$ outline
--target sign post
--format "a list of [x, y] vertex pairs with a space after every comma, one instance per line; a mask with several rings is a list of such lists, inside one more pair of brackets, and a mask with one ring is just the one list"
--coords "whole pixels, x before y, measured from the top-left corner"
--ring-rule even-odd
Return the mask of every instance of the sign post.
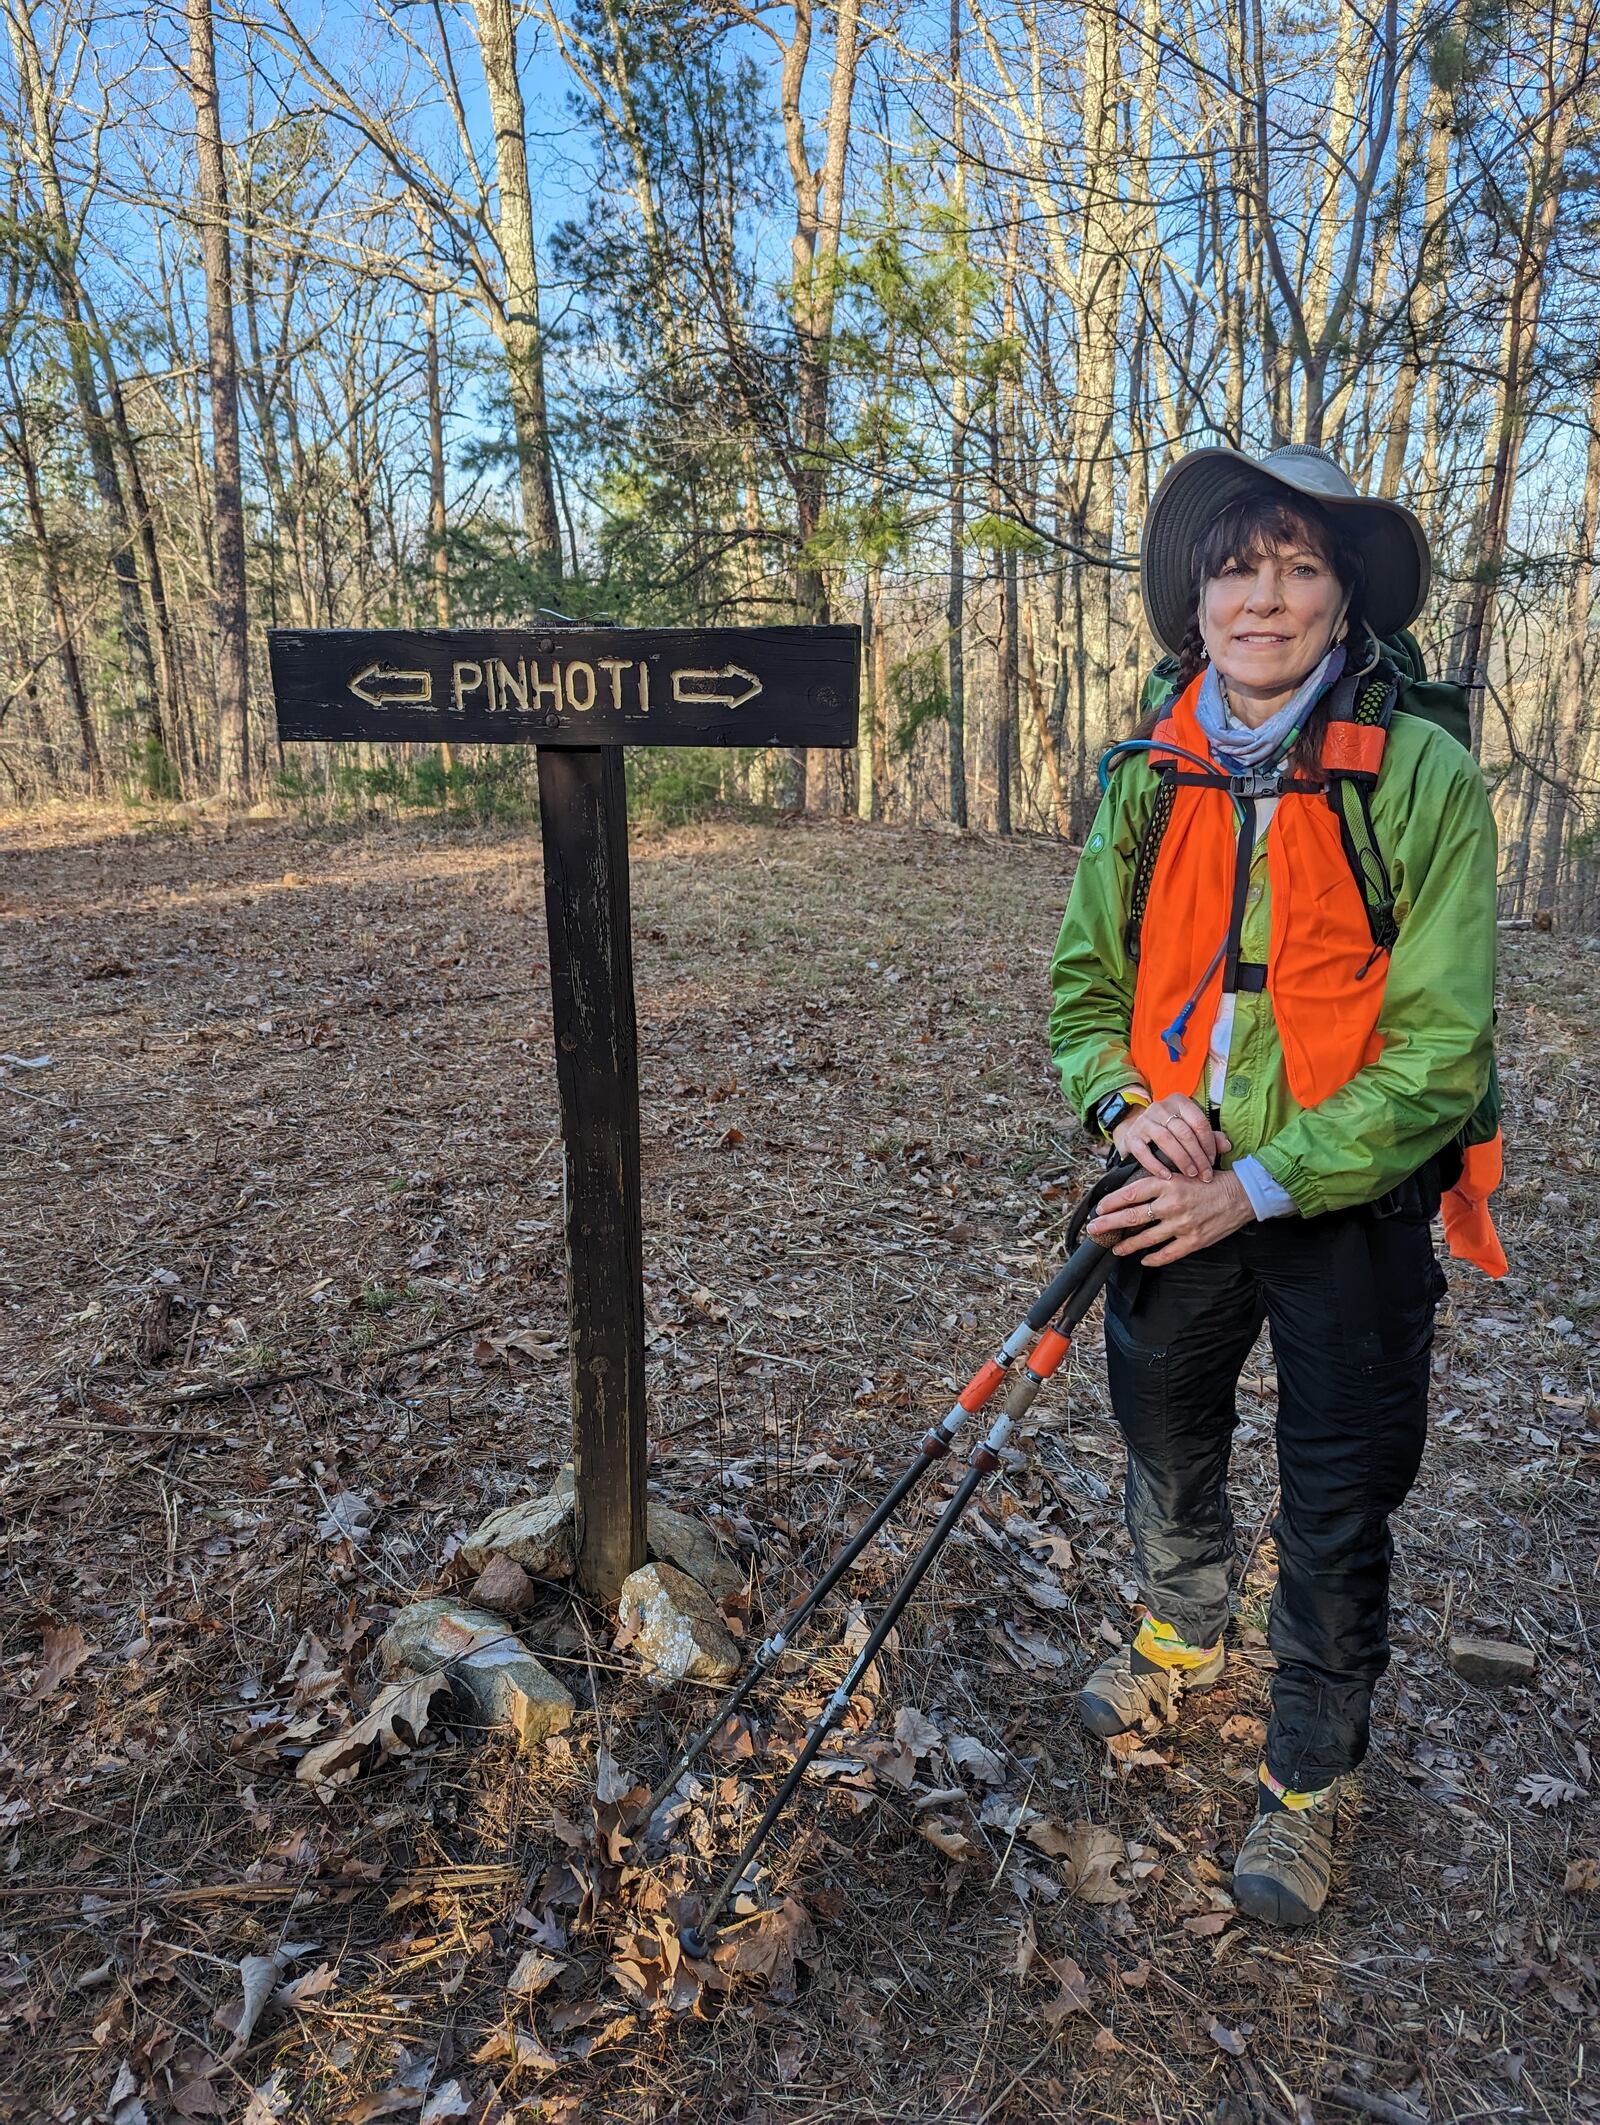
[[638, 1073], [628, 885], [624, 744], [850, 747], [857, 737], [860, 632], [854, 627], [794, 627], [708, 631], [558, 627], [537, 630], [269, 631], [269, 651], [281, 741], [529, 743], [536, 745], [557, 1076], [565, 1166], [565, 1222], [579, 1582], [595, 1598], [614, 1605], [623, 1579], [645, 1560], [647, 1458]]

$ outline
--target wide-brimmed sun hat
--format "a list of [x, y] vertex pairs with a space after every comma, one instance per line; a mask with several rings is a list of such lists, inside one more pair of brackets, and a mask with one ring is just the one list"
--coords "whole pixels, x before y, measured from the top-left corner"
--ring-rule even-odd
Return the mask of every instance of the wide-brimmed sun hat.
[[1365, 560], [1365, 620], [1376, 634], [1387, 637], [1410, 625], [1424, 606], [1430, 578], [1429, 545], [1419, 520], [1399, 502], [1361, 494], [1331, 455], [1312, 445], [1283, 445], [1258, 460], [1227, 446], [1202, 447], [1185, 455], [1164, 475], [1147, 510], [1141, 546], [1141, 589], [1151, 629], [1167, 652], [1180, 650], [1193, 603], [1193, 550], [1205, 529], [1226, 506], [1265, 486], [1283, 489], [1286, 500], [1306, 496], [1327, 511]]

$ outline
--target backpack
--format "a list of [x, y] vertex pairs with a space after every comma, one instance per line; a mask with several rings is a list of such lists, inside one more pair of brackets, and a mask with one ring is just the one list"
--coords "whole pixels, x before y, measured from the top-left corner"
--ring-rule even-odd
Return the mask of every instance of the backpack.
[[[1343, 676], [1334, 689], [1334, 712], [1357, 724], [1387, 729], [1394, 713], [1412, 714], [1437, 725], [1470, 750], [1470, 714], [1467, 690], [1453, 682], [1429, 679], [1420, 645], [1408, 630], [1379, 641], [1379, 660], [1369, 673]], [[1399, 933], [1390, 878], [1372, 820], [1368, 798], [1372, 777], [1334, 772], [1330, 797], [1340, 818], [1342, 846], [1365, 905], [1374, 956], [1391, 951]], [[1454, 1184], [1465, 1149], [1490, 1142], [1500, 1132], [1502, 1105], [1497, 1069], [1493, 1056], [1483, 1096], [1455, 1140], [1439, 1155], [1446, 1189]], [[1172, 805], [1158, 795], [1137, 850], [1127, 942], [1130, 955], [1137, 962], [1139, 929]], [[1159, 714], [1179, 692], [1180, 665], [1169, 655], [1154, 666], [1140, 689], [1140, 719]], [[1174, 771], [1162, 770], [1164, 784]], [[1107, 761], [1121, 749], [1113, 746]]]

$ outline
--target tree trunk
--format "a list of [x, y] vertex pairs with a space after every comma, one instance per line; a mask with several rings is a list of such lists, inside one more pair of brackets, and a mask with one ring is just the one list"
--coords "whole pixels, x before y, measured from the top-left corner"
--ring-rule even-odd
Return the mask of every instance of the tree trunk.
[[79, 284], [77, 253], [57, 164], [54, 125], [31, 10], [7, 4], [7, 24], [28, 111], [32, 152], [44, 213], [44, 246], [60, 306], [67, 359], [96, 488], [106, 513], [111, 562], [117, 586], [121, 636], [127, 656], [135, 719], [148, 749], [144, 778], [154, 788], [166, 780], [167, 740], [135, 554], [136, 539], [118, 477], [115, 452], [100, 401], [93, 352]]
[[[1542, 138], [1531, 155], [1503, 338], [1501, 369], [1483, 476], [1483, 494], [1472, 541], [1473, 575], [1460, 617], [1455, 662], [1461, 683], [1475, 690], [1483, 681], [1522, 445], [1525, 434], [1546, 269], [1563, 189], [1564, 167], [1575, 107], [1569, 81], [1552, 82], [1552, 102], [1543, 115]], [[1481, 717], [1473, 717], [1474, 751], [1481, 741]]]
[[956, 274], [953, 345], [950, 361], [951, 423], [947, 617], [948, 663], [948, 773], [951, 823], [964, 831], [968, 825], [964, 635], [965, 613], [965, 483], [969, 399], [967, 369], [968, 306], [964, 283], [967, 245], [965, 102], [961, 56], [961, 0], [950, 0], [949, 59], [953, 104], [954, 175], [951, 189], [952, 229]]
[[1050, 726], [1039, 667], [1036, 625], [1030, 617], [1032, 608], [1025, 605], [1022, 638], [1024, 657], [1023, 677], [1029, 701], [1030, 715], [1051, 800], [1051, 813], [1056, 833], [1064, 839], [1069, 836], [1070, 816], [1061, 775], [1058, 747]]
[[158, 735], [177, 787], [182, 787], [178, 737], [181, 713], [178, 655], [164, 566], [156, 533], [156, 526], [120, 379], [104, 335], [97, 332], [106, 384], [111, 429], [120, 453], [132, 508], [156, 650], [156, 685], [159, 721]]
[[1380, 491], [1391, 498], [1400, 492], [1418, 383], [1433, 355], [1446, 288], [1444, 262], [1449, 176], [1454, 143], [1448, 95], [1436, 85], [1425, 104], [1424, 121], [1428, 134], [1422, 202], [1423, 225], [1416, 272], [1407, 305], [1407, 340], [1391, 395]]
[[[1002, 837], [1012, 834], [1012, 761], [1018, 751], [1019, 619], [1018, 553], [1014, 537], [1006, 535], [1000, 554], [1000, 611], [994, 753], [996, 788], [996, 830]], [[995, 385], [991, 431], [992, 511], [998, 524], [1006, 525], [1013, 511], [1010, 499], [1017, 486], [1017, 432], [1020, 418], [1014, 365], [1008, 356], [1008, 366]], [[1020, 200], [1013, 198], [1002, 289], [1002, 332], [1007, 344], [1014, 340], [1017, 325], [1016, 288], [1020, 234]]]
[[499, 205], [496, 230], [504, 271], [503, 302], [495, 325], [506, 359], [526, 539], [532, 566], [559, 579], [561, 567], [560, 538], [552, 475], [544, 371], [539, 285], [526, 142], [525, 108], [518, 68], [517, 12], [512, 0], [474, 0], [478, 37], [495, 140]]
[[[824, 162], [814, 168], [808, 146], [802, 100], [814, 25], [814, 0], [795, 0], [793, 33], [784, 53], [780, 87], [781, 114], [795, 207], [795, 226], [791, 241], [792, 286], [790, 302], [796, 340], [797, 439], [792, 480], [796, 510], [795, 608], [800, 624], [822, 624], [829, 618], [826, 577], [810, 548], [821, 523], [826, 495], [830, 417], [829, 387], [836, 292], [835, 274], [844, 214], [844, 192], [855, 85], [859, 62], [861, 0], [837, 0]], [[810, 769], [802, 751], [787, 756], [785, 799], [790, 808], [804, 808]]]
[[1584, 488], [1576, 531], [1576, 559], [1567, 601], [1565, 634], [1559, 674], [1555, 740], [1555, 777], [1550, 791], [1537, 901], [1539, 908], [1555, 909], [1569, 817], [1592, 717], [1588, 713], [1587, 665], [1597, 539], [1600, 535], [1600, 357], [1593, 364], [1588, 420], [1589, 430]]
[[444, 629], [451, 625], [451, 604], [447, 533], [445, 468], [436, 289], [431, 282], [425, 297], [424, 316], [429, 467], [429, 545], [435, 626]]
[[237, 369], [226, 176], [218, 94], [211, 0], [185, 0], [200, 190], [199, 203], [206, 292], [208, 364], [212, 422], [212, 491], [215, 549], [217, 722], [220, 793], [229, 801], [242, 801], [249, 793], [249, 711], [246, 573]]
[[44, 577], [67, 702], [78, 731], [80, 770], [86, 777], [91, 795], [99, 799], [107, 793], [107, 779], [97, 740], [61, 576], [57, 552], [43, 506], [37, 463], [28, 433], [24, 397], [7, 363], [16, 423], [12, 449], [22, 476], [26, 506]]
[[59, 786], [60, 772], [37, 681], [37, 664], [18, 603], [15, 576], [9, 569], [4, 576], [18, 671], [27, 674], [22, 696], [25, 724], [29, 726], [43, 772], [46, 787], [53, 790]]

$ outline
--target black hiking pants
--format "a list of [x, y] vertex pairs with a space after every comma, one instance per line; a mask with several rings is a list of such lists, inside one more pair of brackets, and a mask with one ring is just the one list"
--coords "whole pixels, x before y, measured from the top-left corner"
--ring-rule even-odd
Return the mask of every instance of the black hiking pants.
[[1256, 1224], [1172, 1265], [1145, 1269], [1132, 1257], [1119, 1258], [1106, 1291], [1106, 1339], [1111, 1397], [1127, 1446], [1125, 1506], [1146, 1604], [1193, 1645], [1213, 1645], [1224, 1632], [1236, 1546], [1226, 1484], [1238, 1376], [1264, 1321], [1269, 1328], [1278, 1381], [1277, 1446], [1282, 1502], [1272, 1528], [1280, 1566], [1268, 1629], [1277, 1665], [1265, 1758], [1272, 1775], [1293, 1789], [1313, 1790], [1355, 1767], [1367, 1752], [1371, 1691], [1388, 1664], [1389, 1516], [1402, 1504], [1417, 1474], [1424, 1444], [1434, 1312], [1445, 1285], [1432, 1249], [1429, 1202], [1413, 1182], [1386, 1215], [1366, 1209]]

